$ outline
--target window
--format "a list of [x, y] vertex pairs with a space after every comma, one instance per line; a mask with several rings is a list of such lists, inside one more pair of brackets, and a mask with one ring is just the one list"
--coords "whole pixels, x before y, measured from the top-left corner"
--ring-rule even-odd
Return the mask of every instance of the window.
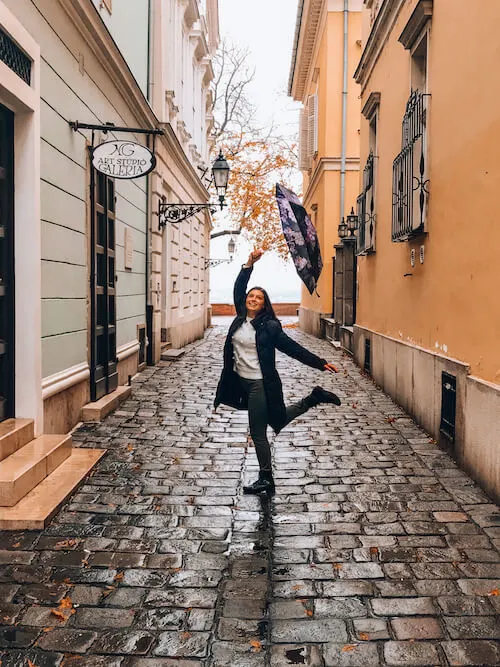
[[402, 150], [393, 162], [393, 189], [392, 238], [394, 242], [405, 241], [425, 232], [429, 181], [427, 177], [427, 138], [428, 106], [428, 50], [430, 29], [433, 12], [433, 0], [418, 0], [413, 12], [399, 38], [404, 48], [410, 52], [410, 82], [411, 94], [407, 103], [402, 125]]
[[427, 62], [428, 40], [428, 36], [426, 32], [416, 47], [412, 50], [411, 57], [411, 90], [417, 90], [423, 93], [427, 93]]
[[395, 159], [393, 166], [392, 242], [405, 241], [425, 232], [425, 227], [429, 181], [427, 177], [426, 144], [427, 104], [427, 95], [417, 90], [412, 92], [407, 103], [402, 125], [402, 150]]
[[380, 93], [371, 93], [367, 102], [363, 108], [362, 113], [369, 122], [369, 154], [363, 172], [363, 189], [357, 200], [357, 212], [359, 224], [357, 255], [363, 255], [375, 252], [375, 235], [376, 217], [375, 194], [375, 173], [377, 150], [377, 136]]
[[300, 116], [299, 143], [299, 168], [303, 171], [309, 171], [312, 167], [312, 160], [316, 157], [318, 150], [318, 96], [315, 94], [308, 96], [305, 107], [302, 111]]

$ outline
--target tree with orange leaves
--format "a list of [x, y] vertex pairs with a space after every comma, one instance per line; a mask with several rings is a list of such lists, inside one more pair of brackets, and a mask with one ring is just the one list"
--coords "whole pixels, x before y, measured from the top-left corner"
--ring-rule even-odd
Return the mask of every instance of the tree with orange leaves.
[[235, 228], [240, 228], [251, 243], [265, 250], [272, 250], [284, 259], [288, 256], [288, 247], [283, 236], [275, 195], [275, 183], [279, 182], [293, 189], [292, 178], [297, 169], [296, 145], [275, 134], [272, 128], [267, 131], [256, 126], [256, 111], [249, 99], [247, 90], [253, 79], [253, 73], [247, 65], [248, 53], [224, 41], [214, 61], [215, 75], [213, 112], [215, 120], [215, 141], [228, 160], [231, 168], [228, 192], [228, 212]]

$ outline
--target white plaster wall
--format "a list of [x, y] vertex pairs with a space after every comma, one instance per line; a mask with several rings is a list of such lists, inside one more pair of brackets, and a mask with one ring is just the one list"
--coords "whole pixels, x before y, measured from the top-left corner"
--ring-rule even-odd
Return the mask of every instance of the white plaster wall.
[[[124, 99], [60, 5], [49, 0], [37, 0], [38, 10], [30, 0], [6, 0], [10, 10], [18, 16], [29, 33], [37, 36], [41, 51], [41, 138], [40, 142], [41, 178], [41, 258], [42, 336], [42, 377], [47, 377], [88, 360], [89, 234], [88, 208], [89, 204], [89, 173], [87, 161], [87, 145], [90, 138], [90, 131], [73, 132], [68, 123], [72, 120], [94, 123], [114, 122], [119, 125], [136, 125], [138, 121], [131, 115], [128, 101]], [[145, 323], [145, 280], [146, 178], [130, 181], [116, 181], [116, 202], [117, 348], [136, 339], [136, 325]], [[125, 270], [123, 241], [125, 225], [131, 230], [133, 243], [133, 264], [131, 270]], [[142, 143], [142, 138], [132, 137]]]
[[127, 63], [146, 98], [148, 94], [148, 40], [149, 18], [149, 0], [113, 0], [111, 14], [101, 0], [92, 0], [103, 21], [106, 25]]

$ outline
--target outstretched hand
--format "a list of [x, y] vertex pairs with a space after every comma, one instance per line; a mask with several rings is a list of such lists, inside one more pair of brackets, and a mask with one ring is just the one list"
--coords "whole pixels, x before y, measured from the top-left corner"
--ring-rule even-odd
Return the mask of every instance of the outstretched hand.
[[325, 370], [331, 373], [337, 373], [339, 372], [337, 367], [332, 364], [328, 363], [326, 365], [325, 363], [324, 370]]
[[264, 253], [265, 252], [261, 249], [254, 249], [250, 254], [248, 259], [246, 263], [247, 266], [252, 266], [261, 258]]

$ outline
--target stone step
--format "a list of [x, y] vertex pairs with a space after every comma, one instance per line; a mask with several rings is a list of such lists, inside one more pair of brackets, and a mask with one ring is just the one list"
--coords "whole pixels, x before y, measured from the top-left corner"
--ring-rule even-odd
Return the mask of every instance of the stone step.
[[176, 361], [180, 359], [184, 356], [185, 352], [184, 347], [179, 349], [169, 349], [164, 352], [162, 352], [161, 357], [161, 361]]
[[21, 499], [50, 474], [66, 459], [71, 455], [72, 441], [71, 435], [43, 435], [33, 440], [0, 462], [0, 507], [10, 507], [18, 503]]
[[116, 390], [94, 402], [89, 403], [84, 406], [83, 405], [81, 419], [85, 422], [99, 422], [111, 412], [120, 406], [120, 404], [130, 396], [132, 390], [131, 386], [119, 386]]
[[31, 419], [18, 419], [10, 418], [0, 423], [0, 461], [5, 459], [29, 442], [34, 439], [34, 421]]
[[107, 450], [79, 448], [73, 448], [69, 457], [55, 470], [33, 489], [13, 507], [0, 507], [0, 530], [42, 530], [72, 492], [88, 474], [106, 452]]

